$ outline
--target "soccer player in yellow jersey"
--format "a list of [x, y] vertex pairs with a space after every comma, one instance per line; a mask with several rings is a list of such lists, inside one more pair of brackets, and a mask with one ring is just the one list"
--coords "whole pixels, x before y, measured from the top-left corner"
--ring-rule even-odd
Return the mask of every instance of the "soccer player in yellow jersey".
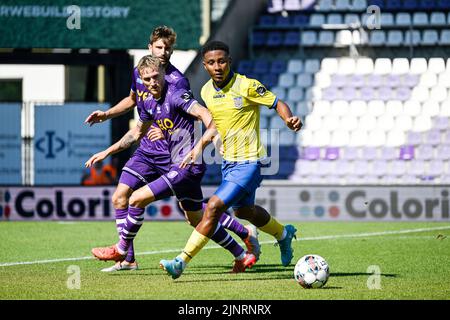
[[262, 231], [271, 235], [277, 239], [281, 253], [281, 261], [283, 266], [289, 266], [293, 257], [293, 251], [291, 244], [297, 230], [291, 225], [282, 225], [264, 209], [260, 207], [255, 207], [255, 193], [261, 182], [261, 161], [266, 155], [265, 149], [260, 140], [259, 128], [260, 116], [260, 105], [274, 109], [284, 121], [287, 127], [294, 131], [299, 131], [303, 124], [298, 117], [292, 115], [291, 109], [258, 81], [233, 72], [230, 67], [231, 59], [228, 46], [224, 43], [219, 41], [211, 41], [202, 47], [203, 64], [211, 78], [202, 88], [201, 95], [212, 116], [213, 120], [196, 147], [186, 157], [180, 166], [187, 166], [197, 162], [207, 144], [220, 137], [223, 145], [222, 182], [218, 189], [208, 202], [206, 210], [201, 221], [191, 235], [182, 253], [173, 260], [161, 260], [160, 265], [175, 279], [179, 277], [190, 260], [202, 249], [216, 229], [221, 215], [227, 208], [232, 207], [236, 216], [249, 221]]

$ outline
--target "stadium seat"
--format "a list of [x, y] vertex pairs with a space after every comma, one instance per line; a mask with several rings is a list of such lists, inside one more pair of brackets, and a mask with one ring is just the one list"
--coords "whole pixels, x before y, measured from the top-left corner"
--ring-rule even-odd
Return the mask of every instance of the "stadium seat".
[[386, 136], [385, 132], [381, 131], [376, 129], [377, 130], [373, 130], [368, 133], [368, 141], [367, 146], [380, 147], [385, 145], [386, 143]]
[[311, 14], [310, 17], [309, 25], [312, 27], [322, 27], [322, 25], [326, 23], [325, 16], [324, 14], [314, 13], [315, 14]]
[[413, 117], [416, 117], [420, 115], [421, 113], [421, 105], [419, 101], [413, 100], [408, 100], [410, 101], [406, 101], [403, 106], [403, 114], [406, 115]]
[[332, 132], [329, 145], [333, 147], [345, 147], [349, 144], [350, 136], [349, 131], [347, 130], [339, 130], [339, 129]]
[[337, 13], [331, 13], [327, 15], [326, 19], [326, 23], [329, 24], [334, 24], [334, 25], [338, 24], [342, 24], [343, 22], [343, 16], [341, 14]]
[[400, 0], [388, 0], [390, 1], [386, 1], [386, 9], [394, 11], [397, 11], [402, 9], [402, 1]]
[[403, 32], [398, 30], [392, 30], [388, 31], [387, 45], [390, 46], [399, 46], [403, 45]]
[[320, 69], [320, 61], [317, 59], [309, 59], [305, 60], [304, 68], [304, 72], [309, 73], [315, 73], [319, 71]]
[[304, 149], [303, 147], [302, 159], [309, 160], [317, 160], [321, 158], [320, 153], [320, 148], [318, 147], [305, 147]]
[[288, 61], [287, 68], [287, 72], [295, 74], [299, 73], [303, 71], [303, 61], [298, 59], [292, 59]]
[[424, 132], [430, 130], [432, 127], [432, 122], [430, 117], [428, 116], [418, 115], [420, 116], [415, 117], [414, 121], [413, 122], [413, 126], [412, 130], [415, 131], [420, 132]]
[[312, 86], [313, 82], [313, 78], [311, 74], [307, 73], [302, 73], [297, 76], [296, 85], [297, 86], [303, 88], [309, 87]]
[[446, 130], [450, 129], [449, 120], [449, 118], [447, 117], [437, 117], [433, 120], [434, 124], [434, 128], [435, 128], [439, 130]]
[[437, 6], [435, 0], [420, 0], [420, 2], [418, 8], [418, 9], [425, 10], [432, 10], [437, 8]]
[[416, 10], [418, 7], [418, 0], [404, 0], [403, 5], [403, 9], [408, 10]]
[[270, 68], [270, 64], [268, 60], [255, 60], [253, 66], [253, 72], [256, 73], [265, 74], [263, 73], [268, 73]]
[[396, 14], [395, 18], [396, 22], [395, 24], [398, 26], [410, 26], [411, 24], [411, 16], [409, 13], [405, 12], [400, 12]]
[[266, 39], [266, 45], [269, 47], [279, 47], [283, 42], [283, 36], [281, 32], [275, 31], [271, 31], [273, 32], [269, 32]]
[[419, 132], [411, 131], [407, 133], [407, 138], [406, 142], [411, 145], [417, 146], [421, 144], [422, 142], [422, 134]]
[[406, 140], [406, 137], [405, 132], [397, 129], [392, 129], [387, 133], [386, 142], [386, 146], [390, 146], [397, 147], [402, 145], [405, 144]]
[[426, 29], [428, 30], [424, 30], [422, 36], [422, 42], [420, 42], [424, 45], [436, 45], [438, 42], [439, 38], [437, 30]]
[[415, 155], [416, 159], [421, 160], [429, 160], [433, 158], [434, 158], [434, 149], [432, 145], [426, 144], [424, 145], [420, 145], [420, 146], [416, 148], [416, 152]]
[[298, 87], [293, 87], [288, 89], [287, 99], [294, 102], [299, 102], [297, 101], [303, 100], [304, 95], [303, 93], [303, 89]]
[[322, 46], [332, 46], [334, 43], [334, 32], [332, 31], [320, 31], [319, 33], [319, 37], [317, 45]]
[[283, 73], [279, 75], [278, 84], [280, 87], [285, 88], [289, 88], [295, 85], [295, 75], [291, 73]]
[[419, 44], [421, 41], [421, 36], [420, 31], [416, 30], [408, 30], [405, 32], [405, 36], [404, 38], [406, 47], [411, 45], [415, 46]]
[[372, 30], [370, 33], [370, 39], [369, 41], [370, 45], [375, 46], [382, 46], [386, 45], [386, 35], [384, 31], [380, 30]]
[[252, 46], [258, 47], [259, 46], [264, 46], [266, 41], [266, 36], [265, 32], [259, 31], [255, 31], [253, 32], [252, 33], [251, 41]]
[[327, 73], [319, 72], [314, 75], [314, 84], [316, 87], [323, 88], [329, 87], [331, 84], [331, 78], [329, 74]]
[[336, 0], [335, 3], [335, 10], [344, 11], [346, 11], [350, 9], [351, 7], [350, 0]]
[[441, 143], [441, 132], [437, 129], [433, 129], [424, 133], [425, 137], [425, 143], [429, 144], [430, 145], [436, 146]]
[[285, 34], [282, 42], [284, 46], [298, 46], [300, 43], [300, 32], [296, 31], [289, 31], [285, 33]]
[[317, 4], [316, 9], [318, 11], [331, 11], [333, 8], [333, 4], [334, 6], [333, 0], [320, 0], [316, 2], [318, 3]]
[[429, 116], [430, 117], [434, 117], [439, 115], [440, 110], [440, 106], [439, 102], [430, 100], [431, 101], [426, 101], [422, 104], [421, 113], [423, 115]]
[[446, 69], [445, 62], [443, 58], [430, 58], [428, 62], [428, 71], [431, 72], [438, 74], [439, 74], [445, 71]]
[[361, 23], [360, 15], [359, 14], [355, 14], [349, 13], [344, 15], [344, 24], [350, 25], [360, 25]]
[[413, 15], [413, 25], [416, 26], [425, 26], [429, 25], [428, 17], [427, 13], [423, 12], [415, 12]]
[[368, 5], [367, 0], [353, 0], [351, 3], [350, 8], [349, 6], [350, 11], [364, 11], [367, 9]]
[[397, 159], [398, 157], [397, 148], [393, 147], [385, 146], [381, 149], [381, 159], [386, 160], [390, 160]]
[[437, 77], [435, 73], [427, 71], [421, 74], [420, 79], [419, 86], [429, 88], [433, 87], [437, 85]]
[[403, 103], [400, 101], [394, 100], [390, 100], [392, 101], [387, 101], [385, 105], [385, 114], [393, 116], [397, 116], [403, 113]]
[[[388, 74], [392, 72], [392, 63], [390, 59], [386, 58], [377, 58], [375, 61], [373, 74]], [[425, 70], [426, 68], [426, 61], [424, 58], [425, 64]]]
[[394, 58], [392, 62], [392, 74], [396, 75], [401, 74], [407, 74], [409, 71], [409, 62], [407, 58]]
[[313, 46], [317, 44], [317, 33], [314, 31], [303, 31], [301, 34], [301, 41], [300, 41], [303, 46]]
[[400, 146], [400, 153], [399, 158], [402, 160], [410, 160], [414, 159], [414, 146], [410, 145]]
[[430, 25], [433, 26], [443, 26], [447, 24], [445, 14], [442, 12], [432, 12], [430, 18]]
[[259, 25], [265, 27], [273, 26], [275, 23], [275, 16], [271, 15], [261, 15], [259, 19]]
[[358, 147], [350, 147], [348, 144], [347, 147], [343, 149], [342, 148], [342, 153], [341, 158], [345, 160], [355, 160], [359, 158], [359, 151], [360, 151]]

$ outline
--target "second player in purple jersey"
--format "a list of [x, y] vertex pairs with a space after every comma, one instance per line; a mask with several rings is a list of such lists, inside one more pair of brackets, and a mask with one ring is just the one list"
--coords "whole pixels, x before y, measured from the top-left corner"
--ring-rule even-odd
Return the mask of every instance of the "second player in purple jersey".
[[[136, 66], [133, 71], [131, 90], [133, 92], [136, 94], [136, 104], [138, 113], [139, 115], [143, 107], [145, 101], [149, 95], [149, 91], [148, 90], [143, 83], [142, 79], [140, 77], [139, 72]], [[169, 63], [166, 68], [165, 80], [168, 85], [173, 87], [177, 89], [182, 89], [188, 91], [190, 90], [189, 82], [179, 70], [171, 64]], [[167, 144], [167, 140], [160, 140], [152, 141], [146, 136], [141, 140], [139, 148], [146, 154], [152, 154], [150, 155], [160, 154], [168, 154]]]

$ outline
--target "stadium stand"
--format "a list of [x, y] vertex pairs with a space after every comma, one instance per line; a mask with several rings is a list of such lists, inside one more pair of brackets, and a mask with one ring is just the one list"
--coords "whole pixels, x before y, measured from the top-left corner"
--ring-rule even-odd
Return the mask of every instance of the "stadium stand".
[[[357, 0], [269, 1], [268, 7], [250, 33], [251, 47], [249, 59], [239, 61], [237, 72], [260, 80], [291, 107], [294, 113], [302, 117], [305, 125], [300, 134], [293, 134], [281, 123], [277, 114], [264, 108], [261, 113], [261, 128], [280, 130], [280, 170], [276, 176], [265, 177], [271, 179], [284, 179], [313, 184], [393, 184], [448, 183], [450, 175], [450, 125], [449, 121], [450, 109], [449, 89], [450, 85], [450, 62], [448, 48], [450, 41], [450, 1], [416, 0], [391, 1], [377, 0]], [[367, 7], [377, 5], [382, 11], [378, 21]], [[290, 167], [283, 165], [293, 159], [296, 163]]]

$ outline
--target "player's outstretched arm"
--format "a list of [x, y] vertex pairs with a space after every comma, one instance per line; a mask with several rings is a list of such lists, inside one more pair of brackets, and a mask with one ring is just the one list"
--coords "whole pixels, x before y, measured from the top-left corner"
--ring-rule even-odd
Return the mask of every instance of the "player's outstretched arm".
[[293, 116], [291, 110], [287, 104], [281, 100], [277, 100], [277, 104], [275, 107], [278, 114], [283, 120], [288, 128], [292, 130], [297, 132], [298, 131], [302, 128], [303, 124], [300, 118], [296, 116]]
[[208, 109], [204, 107], [197, 103], [190, 107], [189, 112], [192, 115], [202, 120], [205, 125], [207, 129], [200, 140], [194, 147], [186, 156], [181, 163], [179, 167], [183, 168], [191, 164], [195, 163], [202, 153], [204, 148], [210, 143], [218, 140], [218, 132], [216, 126]]
[[135, 93], [131, 91], [129, 96], [124, 98], [117, 104], [108, 110], [106, 111], [97, 110], [93, 112], [86, 118], [85, 122], [91, 126], [96, 123], [99, 123], [126, 113], [130, 111], [135, 106], [136, 102], [136, 98]]
[[128, 148], [132, 145], [138, 141], [145, 135], [149, 128], [152, 122], [144, 122], [138, 121], [137, 125], [133, 128], [128, 131], [120, 140], [105, 150], [102, 151], [93, 155], [85, 164], [86, 167], [91, 167], [95, 163], [101, 161], [109, 156], [119, 152]]

